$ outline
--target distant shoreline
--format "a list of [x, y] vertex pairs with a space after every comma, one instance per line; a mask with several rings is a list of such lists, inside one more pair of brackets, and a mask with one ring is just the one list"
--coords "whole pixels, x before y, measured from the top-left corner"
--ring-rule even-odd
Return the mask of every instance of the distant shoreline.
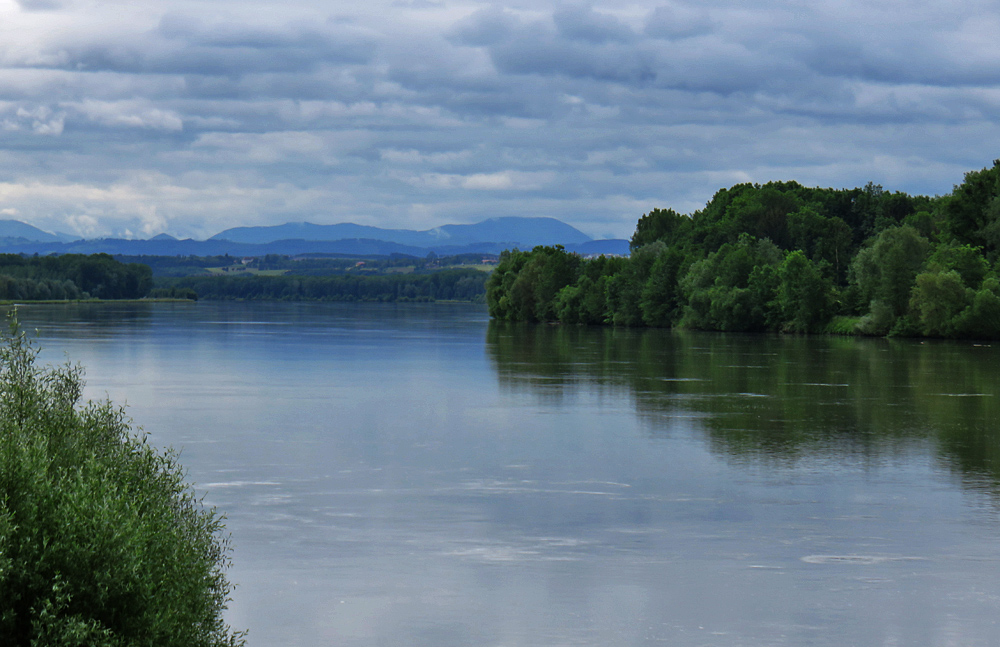
[[52, 300], [0, 300], [0, 306], [44, 305], [71, 304], [103, 304], [126, 303], [196, 303], [197, 301], [193, 299], [169, 298], [140, 298], [138, 299], [74, 299]]

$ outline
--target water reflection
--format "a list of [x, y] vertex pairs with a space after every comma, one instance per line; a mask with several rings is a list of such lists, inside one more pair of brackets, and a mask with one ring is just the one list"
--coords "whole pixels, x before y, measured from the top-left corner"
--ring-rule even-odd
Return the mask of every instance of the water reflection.
[[703, 432], [712, 451], [738, 461], [794, 461], [803, 456], [834, 458], [852, 457], [873, 463], [929, 444], [939, 459], [962, 476], [969, 487], [1000, 489], [1000, 403], [997, 396], [998, 349], [989, 345], [949, 342], [703, 333], [680, 331], [614, 329], [490, 322], [486, 347], [502, 387], [514, 391], [525, 391], [546, 402], [561, 401], [583, 385], [616, 398], [628, 397], [654, 437], [669, 433], [677, 417], [689, 416]]
[[421, 647], [593, 645], [761, 647], [765, 645], [1000, 644], [996, 582], [1000, 580], [1000, 525], [986, 497], [970, 496], [940, 464], [952, 465], [968, 486], [996, 489], [990, 362], [974, 354], [993, 350], [953, 344], [928, 347], [879, 341], [675, 334], [653, 331], [489, 325], [484, 309], [464, 304], [199, 304], [115, 305], [84, 313], [54, 305], [22, 309], [25, 329], [39, 328], [43, 362], [69, 358], [87, 367], [89, 397], [111, 396], [145, 427], [154, 443], [174, 446], [206, 501], [224, 511], [235, 542], [231, 623], [251, 630], [251, 647], [411, 645]]

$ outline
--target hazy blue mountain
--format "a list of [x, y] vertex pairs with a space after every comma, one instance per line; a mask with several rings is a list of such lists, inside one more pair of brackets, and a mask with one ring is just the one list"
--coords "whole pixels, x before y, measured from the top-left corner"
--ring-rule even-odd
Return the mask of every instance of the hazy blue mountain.
[[396, 229], [385, 229], [348, 223], [321, 225], [305, 222], [272, 226], [231, 228], [213, 236], [208, 240], [228, 240], [233, 242], [262, 244], [281, 240], [334, 241], [352, 239], [370, 239], [429, 249], [443, 246], [463, 246], [478, 243], [502, 243], [505, 248], [516, 247], [529, 249], [537, 245], [576, 244], [591, 241], [590, 237], [571, 226], [552, 218], [503, 217], [489, 219], [472, 225], [446, 225], [423, 231]]
[[44, 231], [28, 224], [15, 220], [0, 220], [0, 239], [23, 239], [27, 241], [50, 242], [57, 242], [62, 239], [58, 236]]
[[385, 256], [397, 253], [424, 258], [430, 251], [439, 255], [470, 254], [496, 254], [511, 248], [530, 249], [536, 245], [564, 245], [567, 250], [585, 255], [598, 254], [627, 254], [629, 242], [621, 240], [594, 241], [578, 230], [555, 219], [510, 217], [490, 219], [473, 225], [448, 225], [425, 231], [391, 230], [346, 223], [338, 225], [317, 225], [309, 223], [291, 223], [270, 227], [241, 227], [227, 230], [205, 241], [179, 240], [167, 234], [161, 234], [148, 240], [132, 240], [109, 238], [85, 240], [49, 234], [19, 221], [0, 221], [0, 252], [31, 254], [99, 253], [160, 256], [194, 255], [201, 256], [221, 255], [242, 256], [318, 254], [336, 254], [362, 257]]

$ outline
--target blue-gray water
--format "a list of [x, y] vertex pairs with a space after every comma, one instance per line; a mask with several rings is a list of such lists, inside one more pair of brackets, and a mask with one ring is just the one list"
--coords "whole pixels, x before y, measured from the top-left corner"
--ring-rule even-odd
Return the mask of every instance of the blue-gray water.
[[238, 585], [228, 618], [234, 626], [250, 629], [250, 647], [379, 646], [736, 645], [1000, 645], [1000, 403], [996, 402], [1000, 350], [985, 345], [713, 335], [490, 324], [483, 308], [465, 305], [182, 304], [21, 307], [24, 328], [37, 331], [45, 362], [79, 361], [87, 368], [87, 398], [111, 396], [161, 445], [173, 445], [205, 500], [226, 513], [235, 548], [230, 576]]

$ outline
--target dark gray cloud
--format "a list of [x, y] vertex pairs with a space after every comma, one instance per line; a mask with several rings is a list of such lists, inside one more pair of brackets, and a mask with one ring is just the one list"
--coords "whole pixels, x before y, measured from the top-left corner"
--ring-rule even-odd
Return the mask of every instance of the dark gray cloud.
[[521, 20], [512, 12], [494, 5], [487, 8], [479, 10], [459, 21], [446, 31], [446, 37], [458, 44], [472, 46], [487, 46], [508, 40], [512, 34], [521, 28]]
[[644, 30], [645, 35], [652, 38], [673, 40], [693, 37], [710, 33], [715, 26], [707, 11], [698, 6], [691, 7], [668, 5], [655, 7], [645, 21]]
[[589, 6], [572, 6], [557, 8], [552, 15], [552, 19], [559, 34], [567, 39], [580, 40], [594, 44], [600, 44], [610, 42], [630, 43], [636, 41], [636, 33], [626, 24], [611, 14], [596, 12]]
[[316, 23], [298, 22], [266, 27], [207, 22], [190, 15], [168, 14], [161, 19], [156, 29], [109, 38], [102, 34], [70, 43], [54, 42], [37, 57], [20, 62], [26, 67], [55, 68], [77, 72], [115, 72], [129, 74], [179, 74], [238, 77], [250, 74], [271, 73], [298, 74], [307, 73], [324, 65], [357, 64], [370, 63], [377, 45], [372, 37], [348, 26], [326, 21]]
[[641, 213], [658, 205], [697, 210], [718, 188], [738, 182], [789, 179], [826, 186], [856, 186], [871, 181], [909, 192], [942, 193], [961, 180], [962, 172], [991, 163], [1000, 131], [1000, 11], [990, 3], [964, 0], [947, 6], [916, 2], [700, 2], [451, 4], [425, 1], [234, 3], [224, 0], [202, 8], [152, 0], [138, 7], [23, 0], [0, 12], [0, 217], [16, 217], [45, 228], [86, 234], [209, 235], [230, 226], [305, 220], [422, 228], [498, 215], [520, 214], [557, 216], [595, 235], [627, 236]]

